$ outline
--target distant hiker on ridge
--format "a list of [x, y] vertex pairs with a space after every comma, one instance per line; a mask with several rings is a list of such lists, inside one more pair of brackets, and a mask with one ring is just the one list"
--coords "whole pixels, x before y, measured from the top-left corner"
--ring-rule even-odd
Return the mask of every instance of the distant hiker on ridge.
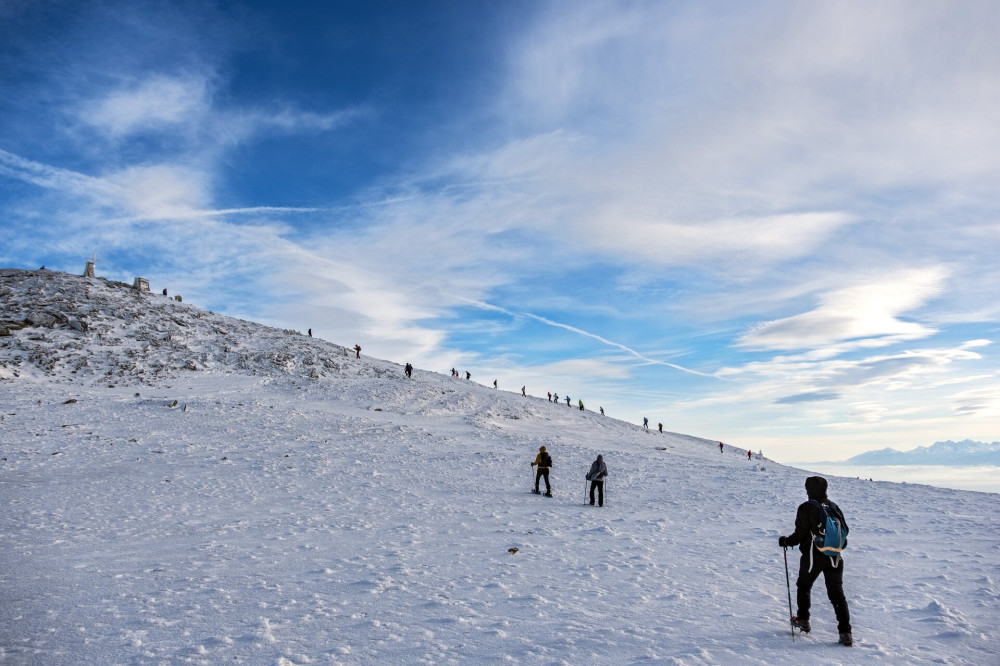
[[721, 454], [724, 450], [724, 446], [722, 442], [720, 440], [719, 445], [719, 449]]
[[532, 492], [536, 494], [540, 494], [539, 485], [540, 479], [544, 478], [546, 486], [545, 496], [552, 497], [549, 479], [549, 471], [552, 465], [552, 461], [551, 457], [546, 451], [546, 446], [541, 446], [535, 460], [531, 465], [538, 467], [536, 474], [534, 488]]
[[751, 460], [752, 458], [752, 450], [748, 450], [748, 460]]
[[[779, 537], [779, 546], [783, 548], [798, 546], [801, 552], [799, 573], [796, 583], [798, 612], [791, 619], [792, 625], [806, 632], [810, 631], [811, 588], [820, 574], [824, 576], [826, 588], [838, 622], [839, 642], [847, 647], [853, 644], [848, 604], [843, 589], [844, 562], [838, 552], [835, 557], [823, 553], [815, 543], [816, 536], [826, 524], [828, 515], [839, 519], [845, 538], [849, 531], [843, 512], [827, 496], [827, 481], [824, 477], [814, 476], [806, 479], [805, 487], [809, 500], [798, 507], [795, 522], [795, 530], [791, 535]], [[846, 547], [846, 538], [843, 543]]]
[[360, 360], [360, 356], [361, 346], [357, 344], [356, 344], [354, 348], [356, 352], [356, 358]]
[[604, 412], [603, 407], [602, 405], [600, 408], [600, 413], [603, 417], [604, 416]]
[[466, 372], [466, 379], [469, 380], [471, 379], [471, 373], [467, 371]]
[[658, 423], [658, 429], [659, 433], [662, 433], [663, 431], [663, 427], [662, 423]]
[[494, 389], [497, 389], [498, 387], [498, 380], [495, 379], [493, 383]]
[[312, 331], [310, 327], [308, 330], [308, 337], [312, 337]]
[[648, 430], [648, 419], [647, 417], [643, 417], [643, 424], [644, 428]]
[[578, 400], [578, 404], [579, 408], [580, 411], [584, 411], [584, 402], [583, 404], [582, 400]]
[[550, 392], [548, 392], [548, 401], [551, 402], [552, 400], [552, 393]]
[[526, 386], [522, 386], [522, 395], [526, 397]]
[[404, 370], [406, 377], [411, 378], [412, 376], [413, 367], [410, 363], [406, 363]]
[[586, 479], [591, 482], [590, 489], [590, 505], [594, 505], [595, 501], [595, 490], [597, 491], [598, 497], [598, 506], [602, 507], [604, 499], [604, 478], [608, 475], [608, 471], [601, 454], [600, 453], [592, 464], [588, 473]]
[[567, 395], [565, 398], [567, 406], [570, 406], [570, 402], [571, 400], [569, 396]]

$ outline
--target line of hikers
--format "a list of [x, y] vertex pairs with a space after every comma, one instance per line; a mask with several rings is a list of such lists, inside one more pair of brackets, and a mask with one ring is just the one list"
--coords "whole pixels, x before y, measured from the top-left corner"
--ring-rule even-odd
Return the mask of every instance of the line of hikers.
[[[559, 403], [559, 397], [557, 393], [548, 392], [547, 395], [549, 402]], [[580, 411], [584, 411], [585, 409], [584, 404], [582, 400], [578, 400], [577, 404]], [[567, 407], [571, 406], [571, 399], [568, 395], [564, 397]], [[599, 409], [602, 416], [605, 414], [602, 406]], [[523, 387], [522, 390], [523, 393]]]
[[[412, 378], [413, 367], [409, 362], [405, 364], [404, 373], [407, 378]], [[551, 402], [559, 402], [558, 394], [554, 394], [549, 391], [547, 399]], [[354, 349], [356, 354], [356, 358], [360, 360], [361, 345], [355, 344]], [[451, 376], [456, 378], [460, 377], [459, 372], [453, 367], [451, 370]], [[579, 399], [578, 404], [579, 410], [584, 411], [585, 409], [583, 401]], [[471, 373], [466, 370], [465, 375], [465, 380], [471, 380]], [[498, 389], [498, 380], [494, 378], [493, 385], [493, 389]], [[521, 394], [526, 397], [526, 386], [521, 386]], [[569, 396], [565, 397], [567, 406], [570, 406], [571, 401]], [[605, 414], [602, 406], [599, 409], [601, 416]], [[309, 337], [313, 337], [311, 327], [308, 331]], [[660, 424], [660, 430], [662, 433], [662, 424]]]
[[[549, 392], [547, 394], [548, 401], [558, 403], [560, 399], [557, 393]], [[580, 411], [585, 411], [585, 407], [582, 400], [577, 400], [577, 406]], [[460, 373], [453, 367], [451, 370], [451, 376], [456, 378], [460, 377]], [[408, 362], [407, 367], [406, 376], [410, 377], [412, 372], [412, 368]], [[568, 395], [564, 397], [567, 406], [571, 406], [571, 399]], [[493, 389], [499, 389], [498, 380], [494, 378], [493, 385]], [[471, 380], [471, 373], [466, 370], [464, 379]], [[526, 397], [526, 386], [521, 386], [521, 395]], [[599, 413], [603, 416], [605, 413], [602, 405], [599, 409]]]

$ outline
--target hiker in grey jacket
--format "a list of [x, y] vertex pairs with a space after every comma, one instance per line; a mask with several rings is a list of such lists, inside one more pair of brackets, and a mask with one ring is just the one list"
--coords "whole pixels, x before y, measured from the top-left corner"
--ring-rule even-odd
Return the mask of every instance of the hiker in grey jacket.
[[595, 490], [597, 491], [598, 497], [598, 506], [603, 506], [604, 496], [604, 479], [608, 473], [607, 467], [603, 460], [603, 456], [599, 454], [596, 459], [592, 464], [588, 473], [586, 479], [591, 482], [590, 491], [590, 504], [594, 506], [595, 500]]

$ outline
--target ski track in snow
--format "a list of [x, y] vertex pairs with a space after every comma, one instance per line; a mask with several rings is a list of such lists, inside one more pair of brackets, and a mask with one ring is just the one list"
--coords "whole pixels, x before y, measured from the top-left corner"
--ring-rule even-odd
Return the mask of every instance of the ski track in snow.
[[[836, 623], [821, 580], [813, 590], [813, 633], [791, 640], [784, 566], [777, 536], [790, 532], [807, 473], [765, 460], [746, 461], [745, 449], [718, 450], [717, 442], [642, 427], [418, 369], [408, 381], [399, 366], [384, 361], [350, 358], [337, 346], [285, 332], [261, 333], [251, 326], [148, 295], [156, 321], [121, 325], [162, 329], [167, 314], [188, 324], [186, 346], [199, 348], [199, 369], [187, 372], [178, 334], [132, 357], [120, 352], [138, 344], [119, 332], [101, 356], [79, 339], [105, 333], [30, 328], [0, 339], [0, 499], [0, 664], [208, 664], [539, 663], [554, 664], [995, 663], [1000, 650], [1000, 537], [985, 521], [1000, 509], [1000, 495], [830, 477], [830, 496], [845, 510], [851, 529], [844, 579], [857, 646], [837, 647]], [[596, 453], [603, 453], [610, 470], [605, 508], [585, 506], [585, 474]], [[553, 455], [553, 499], [532, 495], [534, 454], [543, 443]], [[33, 344], [54, 350], [44, 363], [12, 362]], [[82, 280], [93, 300], [102, 294], [100, 282], [70, 278], [51, 291], [66, 292]], [[314, 380], [300, 359], [311, 354], [322, 371]], [[799, 553], [788, 551], [793, 596]], [[237, 372], [224, 358], [241, 345]], [[135, 364], [123, 377], [115, 358]], [[139, 370], [163, 367], [153, 378]]]

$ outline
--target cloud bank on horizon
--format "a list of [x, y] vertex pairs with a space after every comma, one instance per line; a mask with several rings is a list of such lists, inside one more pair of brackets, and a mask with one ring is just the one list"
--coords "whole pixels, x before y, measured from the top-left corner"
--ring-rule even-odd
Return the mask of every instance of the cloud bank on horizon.
[[0, 19], [0, 264], [76, 271], [96, 251], [99, 274], [124, 280], [140, 274], [209, 309], [303, 330], [383, 357], [441, 371], [455, 366], [512, 390], [557, 391], [624, 419], [662, 421], [665, 428], [765, 449], [771, 458], [827, 460], [885, 446], [906, 449], [945, 439], [995, 439], [1000, 426], [1000, 365], [994, 343], [1000, 324], [1000, 124], [1000, 7], [991, 2], [771, 3], [758, 4], [606, 3], [298, 3], [291, 9], [254, 1], [214, 8], [193, 2], [5, 3]]

